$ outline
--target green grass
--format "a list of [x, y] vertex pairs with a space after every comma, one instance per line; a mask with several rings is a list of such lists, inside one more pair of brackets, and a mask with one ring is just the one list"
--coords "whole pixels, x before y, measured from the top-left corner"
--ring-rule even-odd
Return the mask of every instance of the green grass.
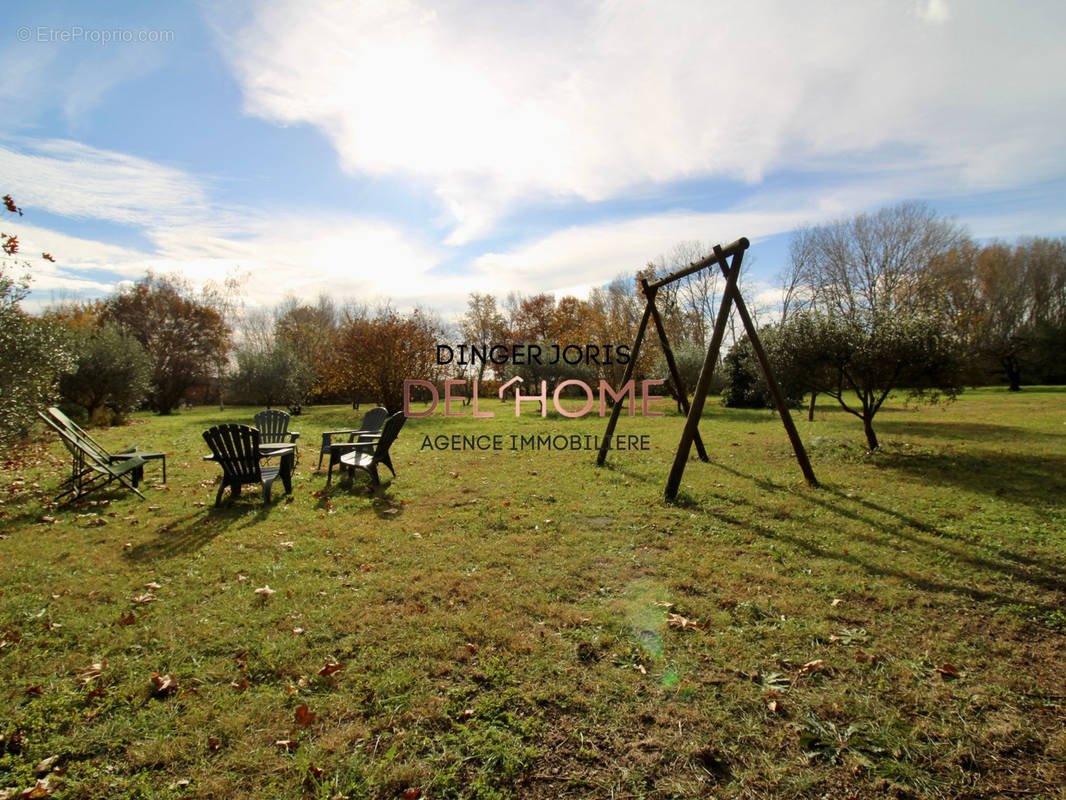
[[[362, 477], [327, 488], [314, 469], [320, 431], [355, 424], [362, 413], [339, 407], [314, 407], [293, 421], [303, 448], [292, 497], [265, 508], [252, 490], [230, 507], [213, 509], [219, 468], [203, 461], [202, 429], [218, 421], [249, 421], [254, 409], [196, 409], [101, 432], [104, 443], [168, 451], [168, 487], [158, 486], [158, 463], [147, 466], [147, 501], [116, 491], [59, 511], [44, 505], [67, 466], [54, 436], [12, 454], [0, 477], [0, 786], [24, 790], [41, 778], [61, 798], [352, 798], [1061, 797], [1066, 783], [1066, 535], [1066, 391], [1030, 388], [1019, 394], [981, 389], [941, 407], [890, 405], [875, 420], [883, 451], [869, 457], [857, 420], [829, 406], [796, 417], [822, 488], [806, 487], [775, 415], [710, 406], [701, 428], [712, 462], [689, 461], [678, 504], [661, 500], [682, 419], [622, 418], [617, 432], [649, 435], [650, 452], [616, 452], [599, 468], [593, 452], [444, 452], [419, 450], [426, 434], [603, 433], [603, 418], [512, 417], [498, 402], [493, 420], [410, 418], [393, 450], [398, 477], [372, 492]], [[175, 677], [175, 690], [155, 692], [151, 674]]]

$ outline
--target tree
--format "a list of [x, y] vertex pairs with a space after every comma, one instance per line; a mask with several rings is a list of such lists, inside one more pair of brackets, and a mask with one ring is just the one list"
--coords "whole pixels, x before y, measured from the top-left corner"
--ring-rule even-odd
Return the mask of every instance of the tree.
[[872, 452], [880, 446], [873, 425], [874, 418], [891, 392], [896, 389], [906, 389], [913, 398], [935, 399], [942, 395], [953, 398], [962, 388], [964, 371], [960, 342], [942, 318], [921, 313], [888, 315], [872, 321], [867, 315], [844, 316], [809, 311], [796, 314], [780, 329], [780, 349], [791, 373], [803, 375], [810, 390], [830, 396], [846, 411], [861, 419], [868, 446]]
[[[506, 320], [498, 308], [494, 295], [472, 292], [468, 297], [467, 311], [459, 318], [459, 332], [465, 343], [478, 345], [487, 348], [495, 344], [503, 344], [506, 339]], [[488, 365], [487, 360], [483, 359], [478, 361], [476, 379], [479, 386], [483, 383], [484, 375]]]
[[369, 400], [380, 404], [392, 411], [400, 410], [403, 404], [403, 383], [405, 379], [436, 380], [441, 369], [436, 365], [436, 345], [442, 335], [441, 326], [425, 312], [417, 310], [404, 317], [389, 308], [384, 308], [374, 317], [363, 315], [350, 315], [338, 333], [331, 370], [331, 384], [335, 390], [344, 392], [356, 403]]
[[108, 299], [105, 303], [105, 318], [116, 323], [140, 342], [152, 360], [152, 387], [148, 397], [151, 408], [161, 414], [169, 414], [176, 408], [189, 388], [207, 380], [217, 363], [218, 353], [228, 347], [230, 332], [218, 311], [190, 297], [189, 287], [176, 278], [149, 273], [130, 289]]
[[964, 230], [920, 203], [907, 202], [875, 212], [795, 232], [791, 244], [790, 284], [793, 299], [802, 299], [807, 310], [789, 314], [781, 329], [783, 357], [808, 377], [811, 391], [829, 394], [847, 411], [861, 418], [870, 450], [879, 447], [872, 420], [893, 388], [907, 388], [917, 397], [934, 397], [941, 392], [952, 396], [960, 390], [963, 377], [958, 335], [929, 286], [932, 264], [966, 240]]
[[71, 348], [75, 354], [73, 370], [61, 376], [59, 386], [61, 395], [65, 401], [85, 408], [90, 421], [95, 420], [100, 411], [107, 408], [119, 419], [139, 406], [150, 390], [152, 365], [151, 360], [140, 343], [112, 323], [93, 328], [76, 328], [70, 331]]
[[949, 316], [975, 362], [975, 381], [997, 371], [1005, 377], [1011, 392], [1020, 390], [1025, 374], [1039, 382], [1060, 382], [1066, 378], [1066, 239], [1021, 239], [1014, 245], [994, 241], [982, 246], [966, 241], [933, 262], [929, 293], [938, 299]]
[[236, 382], [241, 396], [270, 408], [276, 406], [298, 407], [302, 402], [302, 395], [311, 368], [285, 341], [279, 341], [272, 348], [265, 350], [246, 348], [238, 350], [236, 358], [238, 367]]
[[[774, 408], [776, 404], [750, 339], [746, 334], [729, 351], [723, 360], [724, 387], [722, 393], [722, 404], [727, 407], [744, 408]], [[811, 387], [811, 383], [798, 361], [791, 358], [784, 352], [780, 326], [759, 329], [759, 339], [770, 362], [777, 382], [788, 405], [795, 408], [801, 405], [806, 391]]]
[[[28, 292], [29, 276], [13, 277], [13, 271], [28, 268], [27, 262], [19, 257], [19, 244], [16, 234], [0, 233], [0, 350], [0, 444], [8, 444], [25, 436], [36, 420], [35, 410], [54, 402], [58, 376], [72, 365], [63, 331], [27, 314], [20, 305]], [[2, 199], [6, 211], [21, 216], [22, 212], [8, 194]], [[42, 254], [42, 259], [53, 260], [49, 254]]]
[[315, 305], [301, 304], [291, 299], [285, 301], [277, 311], [274, 329], [275, 339], [288, 347], [300, 362], [301, 368], [297, 377], [296, 396], [292, 404], [297, 410], [314, 395], [322, 391], [326, 382], [326, 374], [338, 326], [339, 314], [333, 301], [329, 296], [324, 295], [319, 297]]
[[[220, 284], [210, 280], [204, 287], [201, 294], [203, 304], [215, 310], [226, 328], [232, 330], [236, 318], [243, 305], [242, 297], [249, 272], [242, 273], [235, 267]], [[229, 336], [225, 336], [221, 340], [214, 353], [216, 387], [218, 395], [219, 411], [224, 410], [224, 390], [226, 373], [230, 360], [232, 342]]]

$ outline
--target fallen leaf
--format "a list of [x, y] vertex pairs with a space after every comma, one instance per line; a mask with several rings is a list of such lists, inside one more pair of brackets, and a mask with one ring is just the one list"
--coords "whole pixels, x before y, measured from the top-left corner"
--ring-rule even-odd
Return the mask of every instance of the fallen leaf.
[[478, 646], [472, 643], [469, 642], [465, 643], [465, 647], [468, 652], [475, 655], [478, 651]]
[[345, 668], [345, 665], [334, 661], [328, 663], [317, 672], [319, 676], [329, 677], [333, 675], [337, 672]]
[[51, 797], [53, 790], [50, 783], [50, 776], [37, 781], [33, 787], [24, 790], [16, 796], [21, 800], [35, 800], [42, 798]]
[[831, 602], [831, 606], [836, 607], [840, 606], [844, 602], [842, 599], [838, 598], [834, 598]]
[[102, 675], [107, 666], [107, 661], [103, 660], [100, 662], [96, 662], [78, 672], [78, 677], [83, 685], [87, 685], [94, 680]]
[[943, 679], [958, 679], [963, 677], [964, 673], [960, 672], [957, 667], [950, 663], [944, 663], [943, 665], [935, 670]]
[[289, 752], [297, 747], [298, 743], [295, 741], [288, 739], [283, 739], [281, 740], [276, 740], [274, 743], [275, 746]]
[[118, 623], [119, 624], [124, 626], [132, 624], [136, 618], [134, 613], [131, 610], [128, 614], [124, 615], [119, 618]]
[[157, 590], [162, 588], [161, 585], [153, 581], [145, 584], [144, 587], [151, 590]]
[[153, 671], [151, 674], [151, 681], [155, 695], [165, 695], [170, 694], [178, 689], [178, 685], [176, 677], [172, 674], [162, 675]]
[[824, 660], [818, 659], [806, 663], [800, 668], [799, 675], [829, 672]]
[[271, 596], [276, 593], [276, 590], [271, 589], [268, 584], [263, 587], [261, 587], [254, 590], [254, 593], [265, 598], [269, 598]]
[[314, 722], [318, 713], [310, 711], [306, 704], [302, 704], [296, 708], [294, 717], [297, 724], [304, 727], [308, 726]]
[[220, 737], [209, 736], [207, 742], [208, 751], [217, 752], [221, 747], [222, 743]]
[[35, 768], [36, 775], [42, 775], [51, 771], [59, 759], [59, 755], [54, 755], [39, 761]]
[[702, 632], [706, 632], [710, 624], [709, 622], [699, 623], [675, 613], [670, 613], [667, 617], [666, 622], [668, 626], [683, 629], [693, 629]]
[[866, 663], [872, 665], [876, 664], [881, 659], [878, 655], [865, 652], [862, 648], [859, 648], [856, 653], [856, 663]]
[[131, 601], [136, 604], [144, 604], [157, 601], [158, 599], [155, 595], [149, 592], [131, 598]]

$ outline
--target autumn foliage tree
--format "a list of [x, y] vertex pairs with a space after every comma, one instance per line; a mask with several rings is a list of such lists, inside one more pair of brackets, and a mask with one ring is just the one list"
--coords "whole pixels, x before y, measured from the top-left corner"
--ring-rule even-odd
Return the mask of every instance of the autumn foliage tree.
[[196, 385], [207, 381], [217, 363], [217, 353], [228, 346], [229, 331], [218, 311], [194, 299], [188, 286], [178, 279], [149, 273], [130, 289], [108, 299], [104, 307], [104, 317], [118, 325], [141, 343], [152, 362], [151, 387], [148, 399], [151, 408], [161, 414], [168, 414], [178, 406], [187, 390]]
[[440, 375], [436, 361], [436, 345], [443, 335], [439, 325], [425, 313], [417, 310], [404, 317], [389, 309], [384, 309], [374, 316], [349, 315], [338, 332], [329, 377], [333, 388], [346, 394], [355, 405], [361, 402], [375, 402], [394, 412], [402, 408], [404, 379], [434, 380]]

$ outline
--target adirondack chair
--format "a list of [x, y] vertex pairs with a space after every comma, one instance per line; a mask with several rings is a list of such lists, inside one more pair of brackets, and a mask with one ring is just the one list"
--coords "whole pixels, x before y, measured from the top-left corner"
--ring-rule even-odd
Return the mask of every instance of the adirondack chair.
[[[383, 424], [388, 417], [388, 411], [383, 407], [376, 407], [369, 410], [364, 416], [359, 428], [354, 430], [344, 430], [328, 431], [322, 434], [322, 438], [319, 461], [316, 470], [320, 472], [322, 459], [325, 455], [330, 455], [330, 469], [339, 462], [339, 458], [344, 452], [361, 447], [371, 449], [377, 438], [372, 435], [380, 432]], [[348, 441], [343, 441], [346, 436]]]
[[264, 504], [270, 502], [272, 485], [277, 477], [281, 476], [287, 495], [292, 491], [291, 480], [296, 447], [285, 448], [275, 445], [273, 454], [282, 456], [279, 466], [262, 466], [261, 461], [268, 454], [260, 448], [260, 431], [252, 427], [233, 423], [215, 426], [203, 432], [203, 437], [212, 453], [204, 459], [216, 461], [223, 469], [223, 478], [216, 497], [216, 506], [220, 506], [223, 493], [228, 486], [231, 490], [231, 501], [240, 496], [242, 486], [248, 484], [261, 484]]
[[[46, 409], [47, 417], [39, 411], [38, 414], [53, 427], [57, 425], [63, 428], [75, 438], [80, 439], [85, 445], [94, 449], [111, 464], [117, 464], [133, 457], [140, 457], [143, 461], [158, 460], [162, 461], [162, 482], [166, 484], [166, 454], [161, 452], [140, 451], [135, 445], [114, 453], [110, 452], [87, 432], [56, 407], [50, 407]], [[143, 478], [143, 469], [135, 474], [134, 486]]]
[[260, 443], [294, 442], [300, 437], [298, 432], [288, 430], [290, 415], [283, 411], [276, 409], [257, 412], [254, 416], [254, 426], [260, 430]]
[[373, 484], [376, 485], [380, 483], [378, 464], [384, 464], [395, 477], [396, 474], [388, 451], [407, 419], [402, 410], [388, 418], [383, 425], [380, 436], [372, 450], [356, 449], [344, 454], [340, 458], [341, 466], [350, 468], [354, 475], [354, 470], [361, 469], [369, 475]]
[[136, 488], [142, 474], [145, 459], [134, 455], [112, 463], [87, 441], [73, 434], [45, 414], [38, 412], [39, 416], [57, 433], [71, 455], [71, 475], [61, 483], [61, 492], [54, 497], [54, 502], [64, 505], [87, 495], [115, 481], [144, 499], [144, 495]]

